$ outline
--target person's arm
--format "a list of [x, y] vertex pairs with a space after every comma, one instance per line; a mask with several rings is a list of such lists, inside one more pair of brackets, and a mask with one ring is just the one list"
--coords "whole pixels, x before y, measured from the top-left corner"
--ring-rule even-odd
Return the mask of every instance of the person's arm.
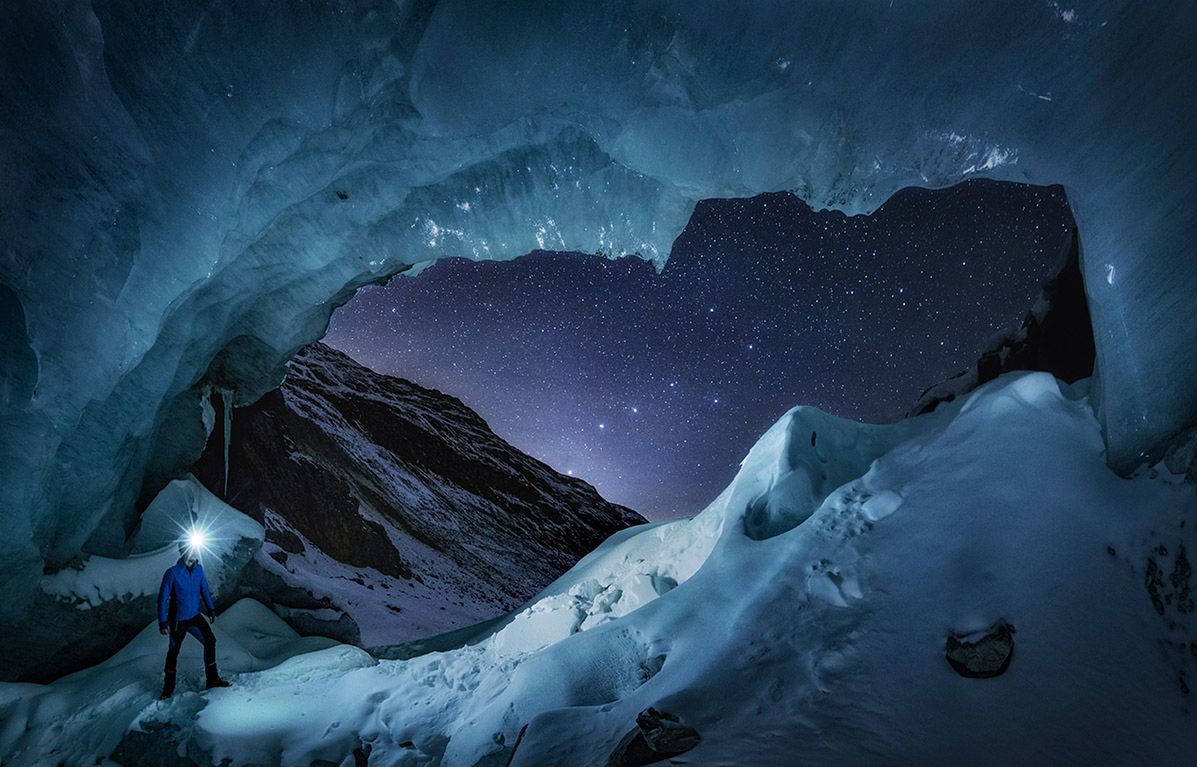
[[205, 573], [203, 571], [201, 565], [196, 566], [201, 568], [200, 577], [200, 583], [201, 597], [205, 607], [207, 608], [207, 614], [210, 620], [214, 622], [215, 616], [215, 606], [209, 588]]
[[160, 588], [158, 599], [158, 620], [160, 633], [164, 634], [168, 633], [169, 613], [169, 608], [171, 596], [171, 571], [168, 569], [164, 574]]

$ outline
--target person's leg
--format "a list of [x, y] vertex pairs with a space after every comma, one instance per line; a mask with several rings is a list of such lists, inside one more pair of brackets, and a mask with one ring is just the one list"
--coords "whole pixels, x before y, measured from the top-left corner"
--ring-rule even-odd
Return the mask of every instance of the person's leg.
[[163, 699], [169, 698], [174, 692], [177, 675], [177, 661], [181, 643], [186, 633], [186, 627], [176, 623], [171, 626], [169, 637], [169, 644], [165, 662], [163, 691], [160, 696]]
[[208, 643], [207, 636], [211, 634], [205, 620], [201, 616], [197, 616], [189, 621], [188, 629], [188, 633], [201, 643], [204, 648], [204, 661], [206, 666], [208, 661], [207, 654]]
[[215, 637], [206, 619], [197, 616], [196, 623], [191, 630], [192, 635], [203, 644], [203, 656], [204, 664], [206, 668], [214, 665], [216, 660], [215, 653]]
[[216, 687], [226, 687], [230, 684], [221, 678], [218, 671], [216, 661], [216, 639], [214, 633], [208, 624], [203, 618], [199, 618], [197, 625], [201, 640], [204, 646], [204, 658], [206, 678], [206, 684], [209, 689]]
[[169, 644], [165, 664], [165, 672], [171, 675], [175, 674], [177, 667], [177, 661], [180, 649], [181, 642], [186, 630], [177, 624], [171, 627], [169, 638]]

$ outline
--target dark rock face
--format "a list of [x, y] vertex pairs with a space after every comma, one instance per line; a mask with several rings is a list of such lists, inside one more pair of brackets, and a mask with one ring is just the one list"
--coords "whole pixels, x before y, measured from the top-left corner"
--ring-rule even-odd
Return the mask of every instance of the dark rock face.
[[[187, 730], [175, 723], [150, 717], [126, 731], [110, 756], [116, 763], [126, 767], [157, 767], [168, 764], [180, 767], [202, 767], [215, 763], [211, 753], [192, 738]], [[195, 718], [206, 703], [202, 696], [175, 697], [168, 705]]]
[[[348, 614], [365, 645], [405, 642], [469, 625], [511, 609], [532, 596], [615, 531], [646, 521], [631, 510], [606, 502], [589, 484], [560, 474], [506, 443], [474, 412], [451, 396], [369, 370], [332, 348], [317, 343], [302, 350], [292, 361], [286, 382], [253, 405], [233, 411], [227, 501], [265, 525], [268, 539], [247, 578], [298, 629], [309, 631], [323, 619], [329, 634], [345, 640], [355, 633], [340, 617]], [[215, 431], [193, 473], [214, 493], [225, 498], [223, 414], [217, 410]], [[306, 611], [305, 623], [296, 623], [295, 610]]]
[[608, 760], [609, 767], [638, 767], [659, 762], [692, 749], [701, 742], [701, 735], [693, 728], [683, 724], [677, 716], [651, 707], [637, 715], [637, 726], [622, 739]]
[[946, 656], [949, 663], [956, 672], [962, 676], [970, 678], [989, 678], [1001, 675], [1006, 671], [1012, 658], [1014, 647], [1013, 635], [1015, 631], [1014, 627], [1004, 621], [999, 621], [985, 631], [965, 635], [953, 634], [948, 636], [946, 643]]
[[925, 390], [908, 415], [916, 415], [933, 411], [938, 405], [963, 395], [1007, 372], [1018, 371], [1046, 371], [1069, 384], [1092, 375], [1096, 354], [1091, 322], [1079, 260], [1079, 237], [1075, 226], [1065, 243], [1061, 269], [1045, 286], [1038, 302], [1027, 314], [1021, 326], [998, 341], [995, 347], [984, 351], [973, 369], [963, 371], [952, 378]]

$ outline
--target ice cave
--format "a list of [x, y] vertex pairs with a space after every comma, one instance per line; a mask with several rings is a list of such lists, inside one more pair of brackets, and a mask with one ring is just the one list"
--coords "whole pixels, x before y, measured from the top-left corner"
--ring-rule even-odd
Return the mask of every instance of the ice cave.
[[[1197, 88], [1197, 5], [1110, 1], [922, 2], [465, 2], [461, 0], [163, 3], [128, 0], [17, 0], [0, 26], [0, 324], [0, 672], [0, 765], [686, 765], [1197, 764], [1197, 624], [1190, 562], [1197, 554], [1197, 255], [1197, 151], [1191, 138]], [[1077, 227], [1070, 264], [1033, 309], [1037, 324], [1055, 311], [1051, 345], [998, 349], [976, 371], [932, 389], [907, 419], [866, 425], [795, 402], [751, 447], [726, 491], [680, 520], [652, 523], [510, 452], [479, 420], [436, 392], [386, 383], [388, 402], [439, 414], [424, 423], [421, 472], [469, 461], [486, 478], [421, 502], [427, 524], [453, 525], [452, 511], [551, 496], [554, 523], [511, 529], [470, 522], [458, 552], [412, 547], [366, 582], [339, 575], [373, 518], [342, 528], [331, 517], [255, 516], [240, 502], [339, 487], [282, 474], [250, 486], [229, 473], [230, 449], [250, 463], [255, 446], [229, 441], [243, 422], [267, 445], [295, 412], [324, 413], [341, 435], [370, 432], [373, 416], [335, 421], [330, 403], [365, 375], [319, 345], [333, 313], [363, 287], [417, 274], [439, 259], [506, 260], [543, 250], [646, 259], [661, 269], [699, 201], [789, 191], [816, 209], [868, 215], [905, 187], [945, 188], [975, 178], [1063, 187]], [[217, 520], [205, 565], [220, 615], [212, 626], [229, 689], [188, 688], [158, 701], [163, 646], [151, 607], [183, 518]], [[428, 639], [387, 636], [373, 595], [397, 592], [431, 606], [439, 588], [459, 590], [461, 614], [477, 625], [447, 631], [434, 606], [407, 613]], [[361, 611], [348, 623], [286, 578], [306, 551], [320, 550], [319, 573]], [[490, 566], [504, 541], [523, 541], [543, 568], [519, 583]], [[411, 436], [376, 433], [352, 460], [394, 466]], [[1052, 301], [1065, 286], [1090, 321], [1078, 329]], [[374, 489], [376, 503], [419, 494], [406, 486]], [[181, 661], [198, 668], [199, 643], [185, 641]], [[444, 564], [467, 554], [480, 564], [467, 572]]]

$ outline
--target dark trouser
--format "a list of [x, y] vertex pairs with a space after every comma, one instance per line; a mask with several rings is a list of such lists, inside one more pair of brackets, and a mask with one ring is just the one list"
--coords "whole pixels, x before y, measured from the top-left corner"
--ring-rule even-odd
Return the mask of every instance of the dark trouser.
[[213, 669], [216, 661], [215, 645], [216, 641], [214, 634], [205, 619], [200, 614], [188, 619], [179, 621], [171, 625], [169, 649], [166, 656], [165, 673], [170, 674], [175, 674], [180, 645], [188, 632], [203, 644], [203, 652], [205, 669]]

